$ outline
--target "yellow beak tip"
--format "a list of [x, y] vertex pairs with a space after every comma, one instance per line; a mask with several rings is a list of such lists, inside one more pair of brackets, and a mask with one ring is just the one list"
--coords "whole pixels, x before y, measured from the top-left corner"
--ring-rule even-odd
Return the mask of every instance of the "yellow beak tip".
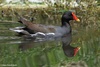
[[75, 21], [80, 22], [80, 20], [78, 19]]
[[79, 49], [82, 47], [77, 47]]

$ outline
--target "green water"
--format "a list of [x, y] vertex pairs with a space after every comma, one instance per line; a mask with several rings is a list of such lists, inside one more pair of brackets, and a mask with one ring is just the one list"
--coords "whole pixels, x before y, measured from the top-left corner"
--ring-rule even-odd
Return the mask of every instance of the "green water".
[[[78, 53], [75, 57], [67, 57], [64, 53], [62, 49], [62, 45], [60, 41], [51, 41], [39, 42], [35, 42], [31, 40], [32, 41], [27, 41], [22, 38], [15, 36], [17, 34], [13, 32], [8, 29], [11, 28], [18, 26], [21, 26], [22, 24], [16, 22], [14, 23], [0, 22], [0, 67], [6, 66], [7, 67], [73, 67], [71, 66], [79, 67], [76, 65], [80, 65], [80, 67], [99, 67], [100, 65], [100, 27], [94, 28], [96, 27], [92, 27], [87, 29], [86, 27], [74, 28], [72, 28], [78, 32], [73, 32], [73, 40], [71, 44], [71, 46], [80, 46], [81, 48]], [[45, 22], [49, 22], [46, 20], [42, 20], [42, 22], [47, 21]], [[77, 24], [80, 25], [80, 24], [81, 23]], [[55, 22], [54, 20], [53, 22]], [[50, 23], [46, 23], [48, 24]]]

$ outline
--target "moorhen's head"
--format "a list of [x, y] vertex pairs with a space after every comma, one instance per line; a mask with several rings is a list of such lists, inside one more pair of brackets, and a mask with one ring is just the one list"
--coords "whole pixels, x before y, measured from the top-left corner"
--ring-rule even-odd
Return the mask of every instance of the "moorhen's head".
[[66, 21], [68, 24], [70, 20], [74, 20], [80, 22], [80, 21], [74, 13], [75, 12], [67, 11], [65, 13], [64, 11], [64, 15], [63, 13], [61, 20], [62, 20], [62, 25], [66, 25]]
[[73, 47], [69, 45], [68, 46], [64, 46], [62, 47], [64, 52], [66, 56], [71, 57], [76, 56], [77, 52], [79, 51], [80, 47]]

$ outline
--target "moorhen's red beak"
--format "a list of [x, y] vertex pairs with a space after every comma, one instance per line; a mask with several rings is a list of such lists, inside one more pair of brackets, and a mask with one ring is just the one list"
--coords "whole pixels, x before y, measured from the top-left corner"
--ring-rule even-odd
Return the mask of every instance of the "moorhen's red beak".
[[82, 47], [76, 47], [74, 50], [74, 57], [80, 49]]
[[72, 12], [73, 19], [76, 21], [80, 22], [80, 21], [74, 13]]

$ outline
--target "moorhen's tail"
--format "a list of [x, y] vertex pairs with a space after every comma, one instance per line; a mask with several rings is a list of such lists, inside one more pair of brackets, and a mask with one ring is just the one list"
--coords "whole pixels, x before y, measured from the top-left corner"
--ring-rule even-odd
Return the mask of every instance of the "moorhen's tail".
[[16, 27], [14, 28], [10, 28], [10, 30], [15, 32], [18, 33], [17, 36], [20, 36], [33, 34], [35, 33], [26, 27]]
[[24, 18], [16, 12], [13, 13], [18, 17], [19, 20], [17, 21], [25, 25], [26, 26], [30, 24], [31, 24], [31, 22]]
[[[10, 29], [11, 30], [20, 34], [21, 35], [22, 35], [34, 34], [34, 28], [30, 28], [35, 26], [34, 25], [34, 24], [29, 21], [21, 16], [21, 15], [16, 12], [13, 13], [18, 17], [19, 21], [18, 22], [22, 23], [22, 24], [26, 26], [24, 27], [18, 27]], [[31, 27], [31, 25], [32, 25], [32, 26]]]
[[13, 28], [8, 29], [17, 33], [16, 35], [18, 36], [22, 36], [30, 33], [28, 33], [28, 32], [23, 30], [24, 27], [16, 27], [14, 28]]
[[26, 26], [32, 23], [26, 19], [22, 17], [20, 17], [19, 21], [17, 21], [25, 25]]

